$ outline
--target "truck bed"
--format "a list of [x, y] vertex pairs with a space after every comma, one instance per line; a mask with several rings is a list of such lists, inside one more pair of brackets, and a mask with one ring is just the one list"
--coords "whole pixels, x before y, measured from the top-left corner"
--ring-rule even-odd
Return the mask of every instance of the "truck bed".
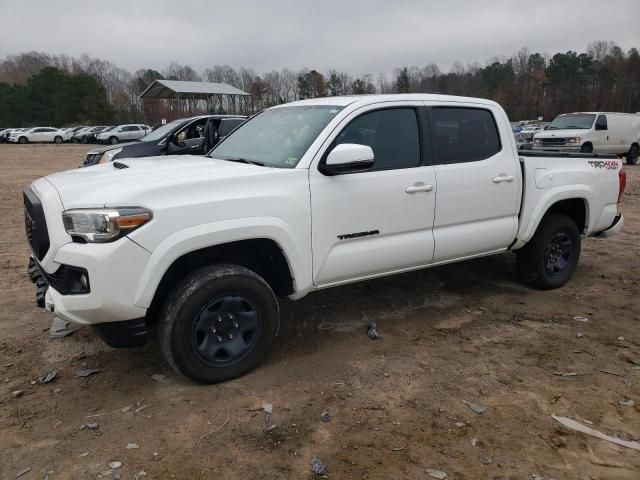
[[519, 150], [517, 154], [521, 157], [549, 157], [572, 158], [587, 158], [610, 159], [614, 159], [619, 158], [613, 154], [599, 154], [570, 152], [548, 151]]

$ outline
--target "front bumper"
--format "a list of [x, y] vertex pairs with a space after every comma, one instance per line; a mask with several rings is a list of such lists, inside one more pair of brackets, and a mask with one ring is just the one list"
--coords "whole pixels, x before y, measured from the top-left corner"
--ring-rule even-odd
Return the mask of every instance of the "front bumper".
[[533, 144], [532, 151], [566, 152], [581, 152], [581, 146], [572, 144], [568, 145], [546, 146]]
[[[119, 322], [142, 318], [146, 316], [146, 309], [134, 305], [134, 296], [140, 277], [149, 257], [149, 252], [127, 238], [124, 238], [110, 244], [84, 244], [70, 243], [63, 246], [56, 252], [53, 261], [60, 266], [54, 274], [43, 272], [41, 279], [46, 282], [47, 278], [57, 273], [60, 269], [74, 267], [87, 272], [90, 289], [88, 293], [63, 294], [56, 287], [55, 283], [49, 283], [45, 298], [45, 307], [63, 320], [80, 325], [94, 325], [113, 322]], [[60, 290], [64, 289], [57, 285]]]

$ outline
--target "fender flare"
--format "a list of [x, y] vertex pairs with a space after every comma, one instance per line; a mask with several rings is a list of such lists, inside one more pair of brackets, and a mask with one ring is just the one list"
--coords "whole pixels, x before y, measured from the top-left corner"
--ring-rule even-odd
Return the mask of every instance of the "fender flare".
[[[533, 236], [543, 218], [553, 205], [564, 200], [578, 199], [583, 201], [585, 205], [585, 231], [588, 232], [592, 230], [591, 222], [595, 220], [590, 217], [590, 210], [591, 198], [593, 194], [592, 190], [586, 185], [566, 185], [556, 187], [547, 191], [539, 198], [529, 200], [535, 202], [535, 206], [529, 215], [520, 217], [520, 225], [517, 236], [516, 242], [512, 245], [511, 249], [516, 250], [524, 246]], [[524, 205], [522, 212], [527, 212], [527, 205]]]
[[302, 239], [296, 241], [294, 231], [281, 219], [274, 217], [248, 217], [244, 218], [203, 224], [177, 231], [168, 236], [154, 249], [140, 278], [134, 297], [134, 304], [140, 307], [149, 308], [159, 284], [169, 267], [179, 258], [188, 253], [205, 248], [237, 241], [260, 238], [264, 238], [274, 241], [282, 250], [294, 281], [294, 287], [297, 294], [302, 285], [310, 285], [311, 271], [311, 266], [304, 263], [304, 257], [297, 245], [304, 245], [309, 242]]

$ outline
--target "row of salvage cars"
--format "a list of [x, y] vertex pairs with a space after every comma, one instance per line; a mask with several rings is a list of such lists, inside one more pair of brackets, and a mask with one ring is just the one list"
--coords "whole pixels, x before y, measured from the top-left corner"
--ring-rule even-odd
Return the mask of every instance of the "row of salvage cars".
[[121, 142], [137, 140], [151, 132], [152, 128], [143, 124], [125, 124], [116, 126], [79, 126], [60, 129], [52, 127], [10, 128], [0, 130], [0, 142], [25, 144], [30, 143], [51, 143], [60, 144], [64, 142], [83, 143], [100, 143], [117, 144]]
[[104, 147], [95, 148], [89, 151], [83, 159], [81, 166], [85, 167], [114, 161], [120, 159], [167, 155], [204, 155], [222, 139], [246, 121], [247, 117], [235, 115], [201, 115], [193, 117], [175, 120], [158, 127], [143, 137], [136, 141], [121, 144], [113, 143]]

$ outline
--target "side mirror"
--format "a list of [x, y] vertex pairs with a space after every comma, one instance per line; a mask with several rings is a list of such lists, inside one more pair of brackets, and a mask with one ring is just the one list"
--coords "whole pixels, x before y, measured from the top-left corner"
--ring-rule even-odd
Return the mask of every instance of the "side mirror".
[[330, 176], [342, 174], [362, 172], [369, 170], [374, 164], [374, 154], [372, 148], [366, 145], [354, 144], [339, 144], [327, 156], [325, 164], [321, 166], [320, 171], [324, 174]]

